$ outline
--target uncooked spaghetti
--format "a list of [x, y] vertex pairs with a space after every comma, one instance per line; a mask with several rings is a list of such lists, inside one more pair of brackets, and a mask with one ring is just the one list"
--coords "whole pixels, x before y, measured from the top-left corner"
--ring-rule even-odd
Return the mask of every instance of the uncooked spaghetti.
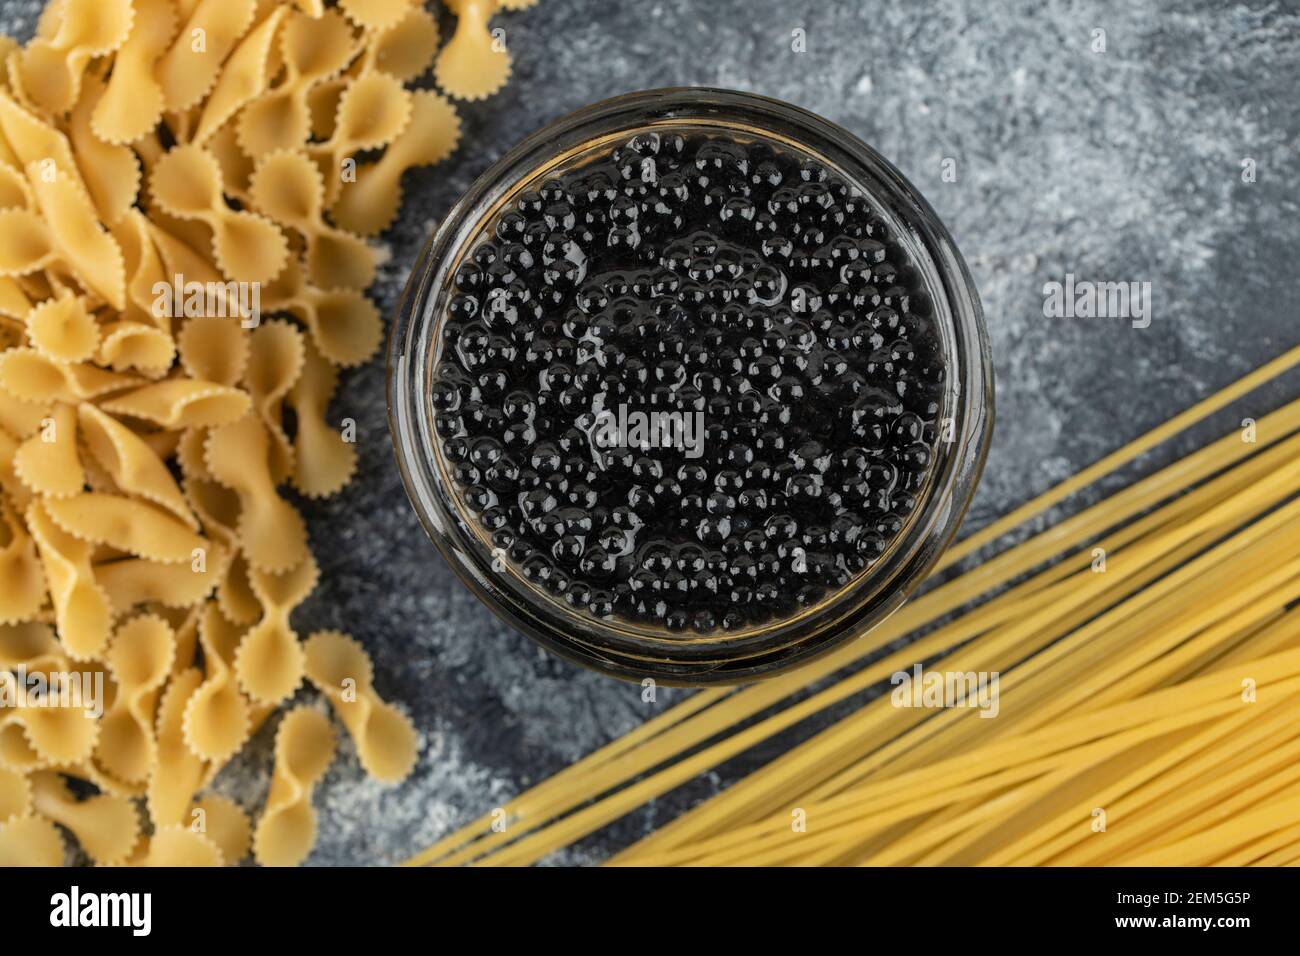
[[[506, 804], [507, 827], [498, 833], [487, 816], [415, 857], [411, 862], [521, 864], [536, 861], [798, 722], [923, 662], [932, 673], [999, 674], [997, 719], [981, 719], [979, 709], [898, 707], [887, 692], [615, 857], [619, 864], [1088, 864], [1285, 863], [1297, 856], [1294, 804], [1300, 791], [1300, 734], [1287, 719], [1300, 699], [1300, 536], [1294, 532], [1300, 513], [1300, 401], [1260, 418], [1249, 434], [1238, 430], [928, 591], [863, 639], [791, 675], [732, 692], [704, 691]], [[1295, 348], [961, 542], [944, 558], [945, 568], [1299, 364], [1300, 349]], [[745, 727], [781, 701], [927, 626], [931, 631], [836, 682]]]

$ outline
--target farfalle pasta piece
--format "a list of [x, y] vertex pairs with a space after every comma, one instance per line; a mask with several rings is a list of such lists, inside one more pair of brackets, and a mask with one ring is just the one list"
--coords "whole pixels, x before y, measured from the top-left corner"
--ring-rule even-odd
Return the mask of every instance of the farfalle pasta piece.
[[86, 307], [84, 300], [70, 293], [65, 293], [59, 297], [47, 300], [35, 306], [27, 317], [28, 334], [33, 345], [44, 355], [59, 362], [78, 363], [86, 361], [94, 355], [100, 344], [100, 327]]
[[201, 0], [187, 17], [170, 48], [160, 60], [155, 72], [163, 89], [165, 109], [174, 114], [198, 105], [216, 83], [222, 63], [252, 25], [257, 4], [255, 0]]
[[364, 29], [369, 31], [382, 30], [396, 25], [408, 12], [414, 0], [339, 0], [339, 6], [351, 20]]
[[76, 837], [80, 846], [94, 862], [103, 865], [121, 862], [130, 854], [140, 836], [139, 817], [131, 801], [120, 796], [109, 794], [99, 794], [80, 801], [74, 798], [63, 779], [56, 772], [39, 771], [32, 776], [33, 804], [38, 814], [64, 827]]
[[58, 867], [63, 865], [65, 853], [62, 838], [54, 824], [38, 817], [29, 816], [15, 819], [0, 825], [0, 867]]
[[309, 144], [307, 151], [320, 168], [325, 188], [325, 206], [330, 208], [336, 200], [343, 180], [345, 161], [350, 161], [356, 153], [384, 146], [396, 139], [409, 123], [411, 114], [411, 95], [397, 79], [380, 72], [368, 72], [356, 77], [347, 86], [340, 97], [332, 136], [326, 142]]
[[442, 89], [455, 98], [467, 100], [478, 100], [494, 94], [508, 81], [512, 67], [512, 59], [508, 51], [495, 40], [487, 22], [496, 11], [499, 0], [446, 0], [447, 5], [458, 18], [454, 34], [437, 58], [434, 69], [435, 78]]
[[[123, 252], [126, 281], [126, 305], [123, 318], [143, 324], [152, 324], [169, 335], [173, 332], [170, 309], [158, 309], [158, 288], [171, 288], [165, 275], [162, 262], [152, 237], [149, 221], [140, 210], [131, 208], [113, 225], [112, 232]], [[164, 293], [163, 302], [169, 301]]]
[[81, 660], [99, 656], [107, 645], [112, 617], [108, 596], [96, 582], [90, 561], [93, 546], [64, 532], [48, 515], [43, 501], [37, 500], [29, 505], [26, 515], [27, 527], [37, 546], [54, 609], [57, 633], [63, 646], [74, 659]]
[[61, 171], [48, 178], [42, 174], [39, 162], [27, 166], [28, 177], [38, 206], [48, 229], [51, 241], [61, 262], [67, 265], [81, 284], [119, 311], [125, 308], [125, 267], [122, 252], [115, 239], [99, 222], [98, 214], [83, 186]]
[[29, 620], [35, 616], [45, 602], [46, 581], [34, 542], [17, 516], [6, 502], [0, 502], [0, 626]]
[[83, 72], [92, 59], [116, 50], [127, 38], [133, 19], [132, 0], [60, 0], [59, 11], [61, 18], [57, 31], [50, 37], [36, 37], [17, 57], [17, 73], [26, 95], [44, 111], [54, 114], [66, 113], [77, 100]]
[[198, 316], [187, 320], [178, 334], [177, 343], [181, 365], [192, 378], [229, 386], [235, 386], [243, 377], [249, 358], [249, 333], [237, 319], [212, 316]]
[[429, 69], [437, 53], [440, 37], [437, 21], [429, 10], [420, 4], [412, 4], [398, 22], [373, 34], [368, 42], [366, 57], [368, 67], [384, 72], [404, 82], [416, 79]]
[[270, 320], [261, 324], [249, 337], [249, 358], [244, 379], [254, 406], [270, 437], [269, 464], [272, 479], [278, 485], [292, 474], [294, 466], [293, 446], [282, 427], [284, 399], [301, 376], [305, 360], [305, 348], [303, 334], [290, 323], [282, 320]]
[[196, 555], [205, 554], [208, 542], [175, 516], [153, 504], [118, 495], [95, 492], [85, 492], [65, 498], [45, 500], [45, 510], [55, 523], [67, 533], [84, 541], [107, 545], [121, 551], [163, 563], [192, 562]]
[[86, 363], [69, 364], [56, 361], [34, 350], [19, 348], [0, 353], [0, 388], [23, 402], [47, 404], [54, 402], [75, 403], [132, 387], [139, 382], [138, 377], [110, 372]]
[[92, 565], [96, 579], [108, 595], [114, 611], [121, 615], [142, 604], [154, 604], [172, 608], [192, 607], [208, 597], [224, 578], [230, 555], [221, 545], [213, 542], [207, 545], [207, 554], [199, 569], [192, 563], [165, 563], [142, 558], [122, 558]]
[[347, 289], [324, 291], [306, 282], [301, 269], [295, 260], [291, 259], [280, 276], [263, 290], [263, 305], [266, 310], [288, 312], [304, 324], [321, 354], [335, 364], [345, 367], [357, 366], [369, 359], [378, 348], [382, 337], [382, 323], [377, 309], [369, 299], [354, 290]]
[[376, 161], [358, 167], [355, 183], [345, 183], [330, 214], [337, 224], [361, 235], [374, 235], [386, 229], [396, 217], [402, 196], [401, 180], [404, 172], [413, 167], [438, 163], [447, 158], [458, 144], [461, 132], [460, 121], [452, 104], [444, 97], [434, 91], [422, 90], [413, 92], [411, 121], [403, 132]]
[[156, 127], [165, 108], [163, 90], [154, 73], [155, 63], [167, 52], [177, 28], [176, 16], [169, 0], [134, 0], [135, 17], [129, 35], [116, 54], [106, 91], [95, 107], [91, 120], [96, 135], [108, 143], [121, 144], [137, 140]]
[[53, 498], [69, 497], [82, 491], [85, 483], [85, 474], [81, 464], [77, 444], [77, 419], [75, 406], [60, 404], [55, 407], [53, 414], [43, 422], [42, 428], [23, 442], [14, 458], [15, 475], [33, 492]]
[[205, 460], [209, 471], [217, 481], [234, 490], [240, 498], [238, 538], [251, 566], [273, 574], [294, 568], [307, 557], [306, 530], [301, 517], [296, 510], [278, 495], [270, 471], [270, 442], [265, 427], [257, 416], [249, 415], [237, 422], [212, 429], [208, 439]]
[[294, 462], [293, 479], [295, 487], [306, 496], [315, 498], [334, 494], [350, 480], [355, 469], [357, 456], [355, 445], [345, 440], [340, 430], [330, 425], [326, 419], [326, 412], [337, 384], [338, 375], [334, 366], [323, 358], [314, 346], [308, 346], [302, 373], [288, 396], [288, 403], [294, 411], [297, 425], [294, 441]]
[[300, 148], [306, 143], [311, 131], [307, 97], [312, 86], [341, 72], [356, 54], [357, 44], [351, 28], [337, 10], [327, 10], [316, 19], [298, 12], [290, 15], [279, 39], [285, 66], [285, 75], [279, 85], [247, 105], [239, 114], [235, 124], [236, 140], [246, 154], [255, 159], [275, 151]]
[[304, 237], [306, 242], [305, 262], [309, 281], [321, 287], [364, 289], [373, 282], [375, 273], [375, 255], [362, 238], [327, 224], [323, 217], [324, 185], [318, 166], [301, 152], [281, 151], [266, 154], [259, 163], [250, 182], [250, 197], [260, 211], [283, 226], [291, 227]]
[[329, 700], [335, 712], [354, 740], [359, 760], [367, 774], [383, 782], [395, 784], [409, 775], [417, 756], [417, 735], [410, 719], [378, 696], [373, 687], [373, 668], [369, 657], [355, 640], [337, 631], [321, 631], [312, 635], [305, 644], [306, 676]]
[[146, 780], [156, 760], [155, 714], [160, 691], [168, 678], [174, 661], [175, 644], [173, 631], [162, 618], [152, 615], [141, 615], [119, 625], [106, 654], [106, 662], [118, 688], [116, 699], [100, 721], [100, 735], [95, 751], [95, 761], [99, 768], [115, 778], [130, 783], [138, 783]]
[[259, 282], [271, 279], [282, 270], [288, 256], [288, 245], [280, 230], [268, 220], [248, 211], [235, 211], [227, 206], [222, 196], [221, 168], [210, 152], [197, 145], [178, 146], [163, 156], [152, 170], [150, 181], [151, 192], [162, 209], [181, 220], [201, 220], [213, 230], [212, 247], [219, 269], [237, 281]]
[[[222, 614], [218, 613], [217, 617], [222, 619], [224, 625], [213, 631], [218, 637], [210, 642], [218, 646], [216, 652], [227, 666], [231, 667], [239, 643], [246, 629], [241, 627], [232, 627]], [[248, 721], [245, 736], [249, 739], [277, 709], [276, 705], [249, 700], [245, 694], [244, 699], [247, 705]], [[208, 786], [233, 757], [233, 753], [230, 758], [209, 762], [207, 774], [204, 781], [204, 786]]]
[[135, 432], [92, 403], [82, 403], [77, 410], [83, 440], [93, 456], [110, 475], [115, 485], [123, 491], [144, 499], [165, 509], [192, 529], [197, 530], [200, 525], [190, 508], [182, 491], [163, 460], [148, 443]]
[[250, 853], [252, 841], [252, 826], [247, 814], [233, 801], [217, 794], [207, 794], [195, 800], [190, 812], [192, 821], [191, 826], [203, 833], [219, 848], [226, 866], [235, 866]]
[[221, 851], [209, 837], [181, 824], [159, 827], [149, 840], [148, 851], [141, 864], [148, 867], [220, 867], [225, 865]]
[[31, 163], [38, 163], [42, 172], [48, 175], [50, 168], [62, 171], [80, 184], [80, 171], [68, 139], [58, 128], [33, 113], [6, 93], [0, 90], [0, 142], [8, 147], [9, 156], [4, 161], [25, 171]]
[[170, 680], [158, 704], [156, 722], [157, 758], [152, 767], [146, 792], [146, 803], [151, 821], [155, 827], [187, 823], [187, 813], [206, 773], [206, 762], [187, 746], [182, 729], [186, 707], [202, 681], [202, 675], [197, 668], [187, 667]]
[[[110, 412], [144, 420], [164, 428], [212, 427], [233, 422], [246, 415], [251, 406], [248, 396], [241, 390], [209, 382], [181, 378], [168, 380], [144, 386], [102, 402], [101, 407]], [[5, 383], [5, 366], [0, 364], [0, 386]]]
[[[58, 764], [71, 755], [84, 760], [96, 745], [99, 728], [92, 714], [81, 708], [49, 707], [28, 707], [8, 708], [0, 717], [0, 765], [29, 770]], [[69, 673], [62, 658], [52, 666], [28, 666], [28, 679], [43, 673], [47, 679], [61, 679]]]
[[214, 88], [204, 103], [200, 118], [192, 136], [193, 142], [202, 144], [243, 107], [265, 91], [274, 71], [270, 63], [278, 55], [274, 42], [281, 24], [289, 11], [285, 7], [277, 6], [241, 41], [224, 65]]
[[0, 767], [0, 825], [16, 818], [30, 815], [32, 799], [30, 780], [29, 776], [12, 769]]
[[104, 701], [92, 699], [96, 694], [92, 669], [90, 687], [83, 682], [84, 671], [74, 669], [46, 624], [34, 621], [0, 628], [0, 670], [24, 670], [29, 680], [44, 677], [50, 694], [58, 694], [60, 706], [42, 706], [33, 702], [0, 710], [0, 765], [25, 772], [54, 764], [83, 761], [90, 755], [98, 738], [99, 726], [93, 718], [96, 705]]
[[251, 705], [239, 687], [232, 667], [236, 648], [243, 636], [243, 630], [225, 620], [215, 604], [209, 603], [202, 609], [199, 626], [199, 640], [204, 652], [205, 676], [200, 686], [187, 698], [182, 717], [182, 733], [185, 744], [192, 754], [215, 765], [224, 763], [241, 748], [251, 733]]
[[117, 223], [132, 207], [138, 195], [142, 175], [140, 161], [129, 147], [103, 141], [91, 128], [91, 118], [104, 94], [104, 81], [97, 76], [88, 75], [79, 102], [68, 118], [68, 132], [74, 151], [78, 171], [89, 192], [101, 219], [110, 226]]
[[276, 736], [275, 765], [266, 806], [256, 825], [253, 840], [253, 853], [256, 861], [265, 866], [295, 866], [305, 859], [316, 840], [316, 815], [311, 803], [312, 790], [334, 759], [335, 735], [327, 718], [318, 711], [299, 706], [287, 713], [282, 720]]
[[250, 583], [263, 609], [262, 619], [248, 631], [239, 645], [234, 662], [235, 672], [241, 687], [252, 700], [265, 704], [279, 704], [292, 695], [301, 683], [304, 673], [305, 658], [297, 635], [290, 625], [291, 612], [314, 590], [319, 574], [315, 560], [309, 555], [299, 566], [282, 574], [272, 574], [252, 568], [249, 573]]
[[109, 367], [116, 371], [135, 370], [148, 378], [157, 379], [163, 377], [172, 366], [176, 352], [175, 344], [170, 335], [155, 325], [132, 321], [107, 322], [102, 328], [102, 339], [96, 357], [97, 364]]

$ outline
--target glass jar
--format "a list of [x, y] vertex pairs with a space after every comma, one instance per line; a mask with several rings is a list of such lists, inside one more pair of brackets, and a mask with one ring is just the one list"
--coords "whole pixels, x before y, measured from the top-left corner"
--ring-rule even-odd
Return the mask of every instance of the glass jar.
[[[596, 103], [550, 124], [527, 138], [480, 176], [428, 240], [409, 278], [391, 334], [388, 356], [388, 407], [397, 460], [406, 489], [424, 528], [461, 579], [499, 617], [561, 656], [619, 678], [683, 685], [740, 683], [786, 671], [872, 629], [900, 606], [926, 576], [953, 537], [974, 493], [991, 437], [993, 411], [990, 349], [978, 296], [965, 263], [931, 207], [895, 167], [847, 131], [807, 111], [773, 99], [721, 89], [685, 88], [639, 92]], [[430, 386], [444, 344], [441, 331], [454, 272], [499, 213], [522, 192], [641, 132], [710, 134], [743, 142], [762, 141], [818, 160], [864, 194], [913, 266], [946, 360], [940, 432], [928, 478], [903, 529], [874, 563], [843, 587], [789, 616], [744, 628], [710, 633], [681, 633], [615, 616], [596, 618], [527, 581], [491, 542], [458, 495], [436, 433]]]

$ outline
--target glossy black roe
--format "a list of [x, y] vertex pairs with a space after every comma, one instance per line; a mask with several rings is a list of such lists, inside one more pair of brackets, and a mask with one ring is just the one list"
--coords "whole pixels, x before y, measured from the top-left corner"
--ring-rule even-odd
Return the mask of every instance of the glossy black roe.
[[[881, 556], [901, 533], [931, 472], [947, 369], [919, 278], [864, 196], [818, 162], [764, 143], [645, 132], [580, 168], [522, 193], [456, 272], [431, 399], [438, 433], [459, 494], [502, 558], [528, 580], [585, 613], [697, 632], [741, 629], [789, 616], [837, 591]], [[628, 423], [673, 422], [656, 434]]]

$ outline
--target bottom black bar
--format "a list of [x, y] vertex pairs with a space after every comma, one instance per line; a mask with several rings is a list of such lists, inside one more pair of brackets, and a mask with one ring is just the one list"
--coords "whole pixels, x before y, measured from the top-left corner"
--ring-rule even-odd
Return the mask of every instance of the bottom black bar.
[[1065, 940], [1100, 935], [1154, 939], [1197, 933], [1225, 940], [1262, 929], [1276, 933], [1294, 922], [1294, 873], [1275, 870], [962, 870], [954, 869], [842, 870], [405, 870], [347, 869], [286, 871], [243, 868], [223, 870], [0, 870], [6, 938], [26, 942], [38, 935], [92, 934], [131, 943], [146, 940], [218, 942], [280, 938], [300, 943], [316, 939], [332, 945], [412, 932], [479, 933], [497, 945], [512, 932], [536, 943], [539, 931], [551, 936], [605, 930], [697, 938], [712, 925], [729, 943], [752, 932], [761, 940], [774, 921], [815, 919], [818, 939], [841, 928], [863, 940], [923, 940], [926, 926], [1006, 931], [1052, 928]]

